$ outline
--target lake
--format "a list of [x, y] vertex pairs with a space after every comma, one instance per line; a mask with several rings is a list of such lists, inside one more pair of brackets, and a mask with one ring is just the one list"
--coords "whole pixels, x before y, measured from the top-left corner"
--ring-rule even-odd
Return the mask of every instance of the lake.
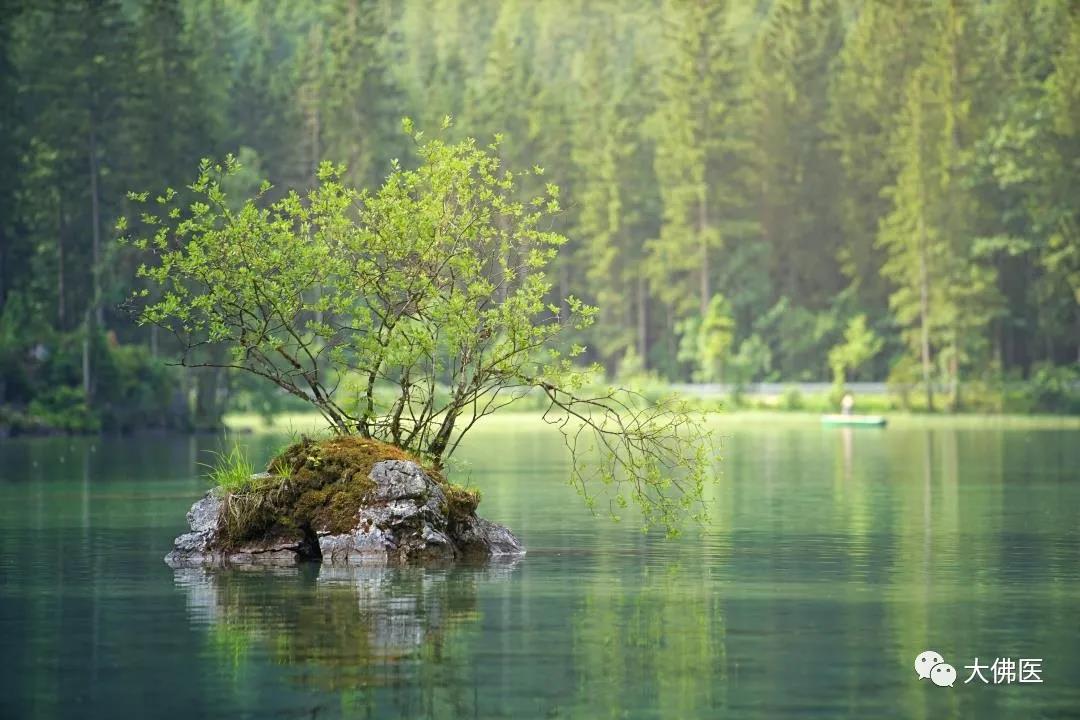
[[[505, 416], [472, 435], [454, 477], [482, 488], [481, 515], [510, 526], [530, 550], [520, 561], [450, 568], [301, 568], [297, 570], [172, 571], [161, 561], [205, 481], [199, 477], [220, 437], [0, 439], [0, 718], [604, 718], [985, 717], [1062, 718], [1080, 715], [1080, 433], [1075, 429], [942, 420], [900, 423], [883, 430], [821, 428], [814, 417], [729, 417], [720, 423], [724, 461], [710, 496], [711, 520], [674, 540], [641, 532], [636, 519], [591, 518], [566, 479], [568, 463], [559, 436], [530, 416]], [[924, 650], [938, 651], [958, 672], [952, 688], [917, 679], [913, 661]], [[240, 436], [259, 465], [288, 438], [281, 434]], [[1007, 660], [1025, 660], [1030, 682], [1008, 681]], [[998, 670], [966, 683], [975, 659]]]

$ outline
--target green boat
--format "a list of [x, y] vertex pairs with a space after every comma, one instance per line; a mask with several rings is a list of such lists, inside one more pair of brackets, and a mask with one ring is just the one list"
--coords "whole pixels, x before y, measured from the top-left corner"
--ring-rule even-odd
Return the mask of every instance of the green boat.
[[883, 427], [888, 423], [885, 417], [873, 415], [856, 415], [828, 414], [821, 417], [821, 421], [823, 425], [832, 426], [854, 426], [877, 427]]

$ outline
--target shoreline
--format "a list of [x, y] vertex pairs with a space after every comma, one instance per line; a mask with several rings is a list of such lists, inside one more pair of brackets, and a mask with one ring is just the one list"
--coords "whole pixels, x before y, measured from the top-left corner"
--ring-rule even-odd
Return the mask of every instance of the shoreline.
[[[187, 431], [153, 428], [129, 432], [103, 431], [77, 433], [47, 427], [33, 432], [10, 432], [10, 428], [0, 427], [0, 440], [89, 437], [104, 438], [133, 438], [171, 436], [210, 436], [223, 433], [238, 434], [266, 434], [317, 433], [323, 431], [323, 420], [317, 413], [293, 412], [276, 415], [271, 425], [255, 412], [226, 413], [223, 428]], [[857, 414], [882, 416], [888, 420], [888, 428], [942, 427], [965, 428], [985, 428], [989, 427], [1070, 430], [1080, 430], [1080, 415], [959, 412], [955, 413], [938, 412], [932, 413], [895, 410], [880, 410], [873, 408]], [[710, 424], [725, 426], [735, 423], [766, 423], [795, 426], [820, 425], [820, 418], [828, 411], [751, 408], [703, 409], [702, 413], [708, 415]], [[492, 416], [485, 424], [490, 427], [513, 420], [517, 422], [529, 420], [542, 427], [540, 409], [504, 410]], [[875, 428], [862, 428], [869, 432]]]
[[[1057, 430], [1080, 429], [1080, 415], [954, 413], [924, 413], [897, 411], [875, 411], [867, 414], [881, 415], [889, 420], [889, 426], [885, 428], [865, 428], [866, 431], [887, 431], [889, 427], [907, 428], [918, 427], [933, 427], [982, 428], [998, 426], [1005, 428], [1053, 429]], [[319, 432], [323, 419], [316, 413], [288, 413], [276, 416], [273, 425], [268, 426], [262, 418], [252, 413], [232, 413], [225, 416], [226, 429], [230, 432], [260, 433]], [[820, 425], [821, 412], [805, 410], [761, 409], [707, 411], [710, 423], [721, 427], [739, 422], [754, 423], [779, 423], [787, 425]], [[533, 422], [539, 427], [545, 427], [541, 419], [542, 412], [536, 410], [500, 411], [492, 416], [484, 426], [490, 427], [511, 422]]]

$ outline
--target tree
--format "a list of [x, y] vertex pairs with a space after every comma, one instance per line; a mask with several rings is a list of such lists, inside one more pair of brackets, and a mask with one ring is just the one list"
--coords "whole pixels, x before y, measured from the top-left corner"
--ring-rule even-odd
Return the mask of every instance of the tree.
[[969, 49], [974, 45], [974, 21], [970, 7], [960, 0], [953, 0], [932, 17], [933, 36], [922, 64], [915, 70], [906, 90], [906, 102], [894, 148], [901, 169], [894, 184], [886, 191], [893, 203], [893, 210], [882, 222], [879, 241], [889, 254], [881, 272], [895, 287], [889, 302], [920, 360], [928, 407], [933, 409], [934, 356], [946, 363], [941, 374], [951, 382], [951, 404], [958, 405], [961, 368], [980, 347], [982, 333], [997, 305], [992, 268], [981, 262], [975, 243], [977, 206], [965, 177], [970, 171], [972, 143], [976, 135], [970, 115], [977, 64]]
[[[55, 238], [54, 270], [57, 281], [57, 326], [62, 331], [80, 327], [82, 351], [81, 373], [84, 397], [91, 402], [94, 396], [93, 349], [106, 325], [105, 290], [108, 279], [105, 260], [109, 251], [103, 233], [113, 194], [109, 176], [110, 169], [121, 167], [123, 134], [110, 131], [122, 123], [124, 102], [131, 92], [121, 65], [131, 54], [130, 25], [119, 4], [111, 0], [87, 0], [73, 3], [47, 3], [24, 10], [20, 61], [32, 90], [26, 100], [28, 126], [33, 128], [27, 162], [40, 192], [29, 201], [52, 206], [26, 209], [42, 220], [36, 229]], [[43, 35], [53, 38], [51, 43], [34, 42]]]
[[734, 321], [730, 304], [723, 295], [717, 294], [712, 299], [706, 312], [702, 318], [693, 317], [685, 321], [682, 330], [682, 344], [680, 358], [691, 362], [694, 368], [693, 379], [699, 382], [717, 382], [725, 379], [725, 365], [733, 349], [734, 335]]
[[842, 387], [846, 380], [848, 372], [856, 372], [879, 353], [883, 346], [882, 340], [867, 324], [867, 319], [863, 313], [851, 318], [845, 330], [843, 342], [833, 347], [829, 353], [829, 363], [833, 372], [834, 382], [837, 387]]
[[[17, 104], [17, 81], [12, 55], [12, 26], [16, 8], [7, 0], [0, 3], [0, 135], [8, 139], [0, 148], [0, 168], [16, 168], [19, 150], [16, 138], [21, 126]], [[14, 222], [18, 184], [15, 172], [4, 172], [0, 178], [0, 312], [2, 312], [13, 282], [12, 262], [14, 258], [16, 229]], [[0, 379], [0, 402], [3, 401], [5, 380]]]
[[498, 133], [501, 159], [524, 166], [523, 158], [535, 158], [538, 154], [534, 145], [539, 128], [530, 121], [528, 112], [540, 90], [535, 68], [530, 61], [530, 42], [535, 34], [534, 14], [536, 10], [531, 3], [522, 3], [517, 0], [509, 0], [498, 5], [485, 56], [466, 92], [466, 107], [462, 117], [479, 137], [490, 137]]
[[704, 317], [714, 294], [715, 257], [729, 231], [737, 234], [746, 227], [740, 222], [745, 196], [738, 167], [746, 149], [737, 121], [740, 105], [736, 59], [738, 55], [725, 3], [673, 0], [665, 4], [666, 38], [666, 61], [660, 79], [660, 98], [653, 121], [656, 140], [655, 169], [663, 205], [663, 221], [658, 238], [647, 245], [656, 293], [681, 318], [695, 312]]
[[[818, 326], [829, 319], [829, 308], [845, 283], [837, 261], [841, 251], [839, 187], [843, 168], [830, 130], [829, 79], [843, 40], [843, 16], [838, 0], [776, 0], [754, 32], [748, 85], [755, 213], [759, 221], [763, 252], [755, 254], [755, 263], [766, 269], [766, 296], [754, 315], [772, 314], [768, 307], [790, 306], [792, 313]], [[823, 372], [829, 332], [786, 331], [785, 325], [805, 328], [805, 323], [781, 320], [774, 325], [779, 332], [761, 335], [775, 354], [776, 366], [788, 377], [819, 377]]]
[[[180, 182], [201, 153], [212, 149], [197, 147], [203, 139], [200, 110], [203, 106], [193, 68], [193, 54], [188, 44], [190, 38], [184, 31], [183, 12], [177, 0], [143, 0], [136, 8], [132, 54], [130, 88], [123, 110], [127, 146], [121, 171], [132, 187], [152, 187], [160, 189]], [[122, 278], [133, 274], [137, 266], [130, 256], [111, 252], [111, 264]], [[111, 307], [123, 298], [128, 289], [121, 286], [112, 289], [117, 294], [106, 299]], [[152, 327], [149, 337], [151, 353], [157, 355], [157, 331]], [[172, 107], [169, 113], [156, 113], [155, 108]]]
[[[588, 499], [597, 480], [619, 506], [633, 501], [644, 511], [647, 523], [660, 522], [672, 531], [677, 514], [700, 504], [707, 471], [706, 440], [699, 421], [673, 400], [649, 405], [626, 391], [581, 394], [588, 373], [570, 365], [584, 348], [559, 349], [559, 337], [569, 328], [590, 324], [596, 310], [569, 296], [569, 315], [544, 300], [551, 288], [544, 272], [565, 239], [540, 227], [545, 218], [559, 209], [558, 188], [549, 184], [542, 195], [524, 199], [517, 194], [518, 174], [501, 166], [494, 148], [488, 153], [469, 139], [453, 146], [438, 140], [417, 145], [421, 166], [416, 170], [397, 169], [374, 194], [355, 190], [342, 183], [343, 167], [323, 164], [317, 185], [304, 197], [295, 192], [265, 206], [255, 197], [232, 211], [221, 180], [236, 170], [235, 158], [218, 167], [205, 162], [192, 189], [197, 198], [183, 211], [171, 192], [161, 199], [169, 208], [160, 216], [143, 216], [149, 233], [131, 241], [158, 258], [141, 273], [162, 289], [162, 296], [142, 307], [140, 321], [160, 325], [176, 335], [184, 349], [179, 363], [190, 366], [221, 365], [257, 375], [315, 406], [334, 432], [376, 438], [417, 453], [440, 468], [476, 422], [535, 389], [548, 399], [546, 418], [561, 429], [574, 456], [573, 481]], [[195, 352], [209, 344], [223, 344], [230, 352], [225, 362], [203, 361]]]
[[386, 51], [380, 45], [387, 34], [386, 21], [383, 10], [375, 0], [335, 0], [326, 4], [319, 27], [325, 27], [325, 59], [322, 66], [322, 140], [321, 155], [348, 167], [350, 183], [363, 186], [377, 182], [389, 172], [389, 161], [403, 149], [393, 126], [396, 109], [400, 104], [401, 94], [392, 79]]
[[740, 402], [745, 385], [768, 373], [772, 365], [772, 354], [768, 346], [759, 335], [753, 334], [739, 344], [738, 351], [734, 354], [729, 363], [734, 383], [732, 395], [736, 405]]
[[778, 0], [772, 4], [755, 39], [751, 77], [756, 182], [761, 229], [769, 250], [768, 264], [776, 299], [784, 296], [811, 310], [820, 310], [843, 285], [836, 259], [839, 253], [838, 203], [834, 192], [839, 185], [840, 162], [828, 131], [829, 109], [828, 77], [842, 40], [842, 17], [837, 0]]
[[895, 89], [906, 87], [911, 73], [923, 53], [926, 4], [923, 0], [899, 0], [895, 2], [861, 2], [847, 31], [833, 71], [830, 75], [828, 128], [839, 157], [842, 190], [837, 197], [839, 220], [842, 231], [837, 260], [847, 280], [858, 296], [861, 304], [875, 322], [888, 315], [888, 285], [878, 272], [885, 259], [882, 247], [876, 242], [880, 220], [890, 209], [888, 197], [882, 192], [896, 177], [900, 156], [889, 151], [902, 115], [904, 96]]
[[[197, 83], [193, 71], [193, 54], [185, 35], [183, 14], [178, 0], [143, 0], [139, 5], [134, 28], [134, 60], [132, 89], [125, 109], [131, 133], [130, 153], [134, 156], [126, 171], [137, 187], [156, 185], [160, 188], [179, 181], [183, 173], [198, 157], [200, 121]], [[155, 108], [171, 107], [169, 113], [156, 113]]]
[[897, 287], [890, 297], [890, 305], [910, 344], [918, 352], [928, 408], [933, 410], [933, 395], [931, 330], [933, 305], [940, 292], [933, 292], [945, 283], [939, 256], [945, 251], [932, 217], [934, 209], [933, 198], [940, 181], [933, 173], [940, 173], [940, 167], [928, 156], [933, 144], [933, 127], [928, 128], [928, 101], [921, 96], [926, 80], [925, 72], [917, 72], [909, 84], [904, 120], [898, 135], [902, 168], [894, 184], [887, 191], [895, 208], [882, 222], [879, 240], [890, 256], [880, 271]]
[[300, 28], [310, 29], [313, 4], [276, 3], [265, 0], [256, 0], [240, 5], [233, 5], [243, 37], [236, 45], [236, 56], [229, 64], [235, 66], [235, 78], [228, 88], [228, 116], [235, 130], [225, 147], [234, 153], [239, 145], [247, 145], [258, 153], [269, 177], [276, 182], [298, 185], [312, 177], [313, 166], [310, 152], [303, 152], [307, 148], [303, 118], [304, 109], [298, 88], [304, 45], [297, 36]]
[[619, 365], [630, 350], [643, 363], [647, 357], [647, 282], [642, 239], [656, 233], [647, 215], [658, 210], [653, 179], [648, 163], [648, 149], [641, 118], [648, 111], [650, 98], [641, 89], [642, 64], [632, 43], [614, 44], [612, 38], [618, 36], [618, 20], [610, 12], [595, 19], [585, 47], [575, 57], [573, 73], [576, 83], [570, 132], [571, 158], [574, 165], [573, 204], [577, 214], [570, 233], [581, 242], [573, 264], [585, 267], [584, 276], [591, 295], [601, 309], [599, 319], [591, 333], [592, 347], [612, 375], [624, 370]]
[[1063, 352], [1058, 357], [1052, 350], [1047, 353], [1049, 361], [1068, 360], [1066, 353], [1071, 349], [1073, 362], [1080, 363], [1080, 211], [1075, 200], [1080, 189], [1080, 177], [1075, 160], [1080, 152], [1080, 42], [1080, 14], [1074, 5], [1060, 21], [1064, 36], [1053, 58], [1053, 70], [1044, 83], [1047, 108], [1052, 119], [1051, 131], [1046, 143], [1047, 172], [1039, 174], [1044, 178], [1040, 200], [1032, 209], [1037, 228], [1044, 231], [1038, 261], [1044, 275], [1038, 291], [1039, 309], [1050, 306], [1056, 311], [1047, 314], [1049, 322], [1039, 319], [1047, 330], [1048, 345], [1053, 345], [1053, 338], [1060, 338]]

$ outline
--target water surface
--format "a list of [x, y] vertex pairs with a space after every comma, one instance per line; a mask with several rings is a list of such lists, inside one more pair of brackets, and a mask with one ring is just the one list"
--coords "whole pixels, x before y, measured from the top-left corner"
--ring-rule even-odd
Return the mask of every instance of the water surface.
[[[203, 484], [200, 465], [221, 439], [184, 437], [0, 440], [0, 717], [7, 718], [335, 718], [499, 718], [1076, 717], [1080, 710], [1080, 432], [941, 423], [853, 430], [819, 428], [815, 420], [730, 419], [723, 427], [723, 471], [711, 493], [712, 522], [673, 541], [640, 532], [634, 520], [591, 519], [565, 479], [568, 464], [558, 437], [531, 418], [507, 417], [476, 433], [462, 453], [471, 482], [483, 490], [482, 514], [515, 528], [530, 550], [522, 561], [477, 567], [374, 569], [303, 568], [293, 571], [171, 571], [161, 560]], [[1041, 684], [964, 682], [975, 657], [987, 665], [998, 657], [1042, 659]], [[952, 689], [917, 680], [911, 663], [926, 648], [940, 651], [960, 674]], [[240, 438], [256, 457], [266, 458], [285, 438], [259, 435]]]

